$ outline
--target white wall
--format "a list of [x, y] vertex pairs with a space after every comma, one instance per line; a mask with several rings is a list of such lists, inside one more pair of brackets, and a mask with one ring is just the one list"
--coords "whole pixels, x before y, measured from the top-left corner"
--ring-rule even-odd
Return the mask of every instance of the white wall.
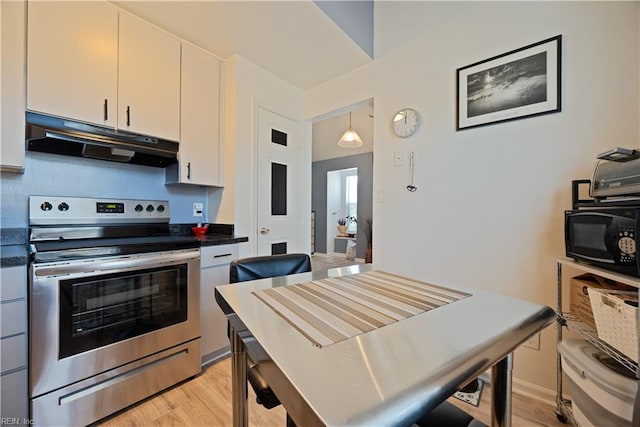
[[[303, 92], [244, 58], [235, 54], [227, 61], [225, 71], [225, 135], [226, 155], [225, 190], [212, 192], [210, 199], [220, 198], [220, 205], [215, 222], [234, 223], [236, 235], [249, 236], [249, 242], [240, 246], [240, 256], [251, 256], [257, 254], [256, 237], [257, 230], [256, 209], [256, 117], [258, 105], [300, 122], [299, 128], [301, 148], [299, 158], [305, 164], [311, 165], [311, 125], [302, 121], [303, 99]], [[300, 208], [298, 228], [299, 248], [310, 248], [310, 223], [311, 201], [309, 192], [303, 192], [298, 198]], [[310, 188], [311, 176], [311, 168], [299, 168], [299, 181], [301, 188]]]
[[[367, 97], [374, 96], [374, 173], [373, 252], [376, 266], [445, 285], [468, 285], [556, 307], [556, 258], [563, 255], [563, 210], [570, 207], [570, 180], [589, 177], [597, 154], [614, 146], [639, 146], [639, 2], [376, 2], [376, 60], [371, 64], [306, 92], [305, 116], [311, 118]], [[455, 128], [456, 69], [562, 33], [562, 112], [457, 132]], [[516, 354], [514, 377], [546, 392], [555, 393], [555, 327], [544, 332], [540, 352], [521, 348]], [[389, 130], [392, 113], [407, 105], [422, 112], [425, 124], [417, 135], [404, 141], [394, 137]], [[395, 150], [416, 152], [415, 193], [407, 192], [408, 168], [393, 166], [392, 157]]]

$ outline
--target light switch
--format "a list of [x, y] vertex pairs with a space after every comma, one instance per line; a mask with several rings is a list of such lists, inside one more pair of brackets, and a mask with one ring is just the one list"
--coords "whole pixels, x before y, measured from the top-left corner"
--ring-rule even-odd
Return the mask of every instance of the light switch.
[[400, 151], [394, 151], [394, 165], [395, 167], [404, 166], [406, 163], [406, 153], [404, 153]]

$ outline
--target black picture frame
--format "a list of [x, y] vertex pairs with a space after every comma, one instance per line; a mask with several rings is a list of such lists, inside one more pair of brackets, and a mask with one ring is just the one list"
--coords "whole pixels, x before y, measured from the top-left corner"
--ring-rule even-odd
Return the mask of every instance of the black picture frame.
[[456, 87], [457, 103], [456, 131], [529, 117], [552, 113], [561, 112], [561, 50], [562, 34], [554, 37], [499, 55], [457, 69]]

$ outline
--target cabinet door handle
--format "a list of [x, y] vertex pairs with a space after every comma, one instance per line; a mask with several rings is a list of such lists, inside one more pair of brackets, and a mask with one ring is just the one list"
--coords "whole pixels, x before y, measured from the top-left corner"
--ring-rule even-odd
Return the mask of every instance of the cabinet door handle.
[[126, 114], [127, 118], [126, 124], [128, 125], [126, 126], [130, 126], [130, 106], [127, 106]]
[[107, 121], [108, 119], [108, 100], [106, 99], [104, 99], [104, 121]]
[[225, 254], [214, 255], [214, 259], [217, 258], [225, 257], [233, 255], [231, 253], [227, 253]]
[[187, 179], [191, 179], [191, 166], [190, 162], [188, 162], [187, 167]]

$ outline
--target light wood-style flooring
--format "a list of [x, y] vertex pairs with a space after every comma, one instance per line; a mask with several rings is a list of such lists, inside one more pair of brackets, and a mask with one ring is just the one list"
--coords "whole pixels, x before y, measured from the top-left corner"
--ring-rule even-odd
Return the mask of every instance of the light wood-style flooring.
[[344, 255], [338, 254], [322, 254], [318, 253], [311, 256], [312, 271], [323, 270], [336, 267], [350, 266], [355, 264], [362, 263], [361, 259], [348, 260]]
[[[231, 362], [229, 357], [206, 367], [200, 375], [171, 388], [112, 416], [97, 424], [105, 427], [138, 426], [232, 426], [231, 399]], [[560, 427], [565, 425], [556, 420], [555, 407], [536, 400], [527, 398], [514, 394], [512, 425], [516, 427]], [[249, 385], [249, 425], [259, 427], [275, 426], [285, 427], [285, 412], [282, 406], [268, 410], [255, 403], [255, 396]], [[477, 408], [453, 398], [448, 400], [486, 424], [490, 426], [490, 402], [491, 392], [490, 387], [485, 385], [480, 406]]]

